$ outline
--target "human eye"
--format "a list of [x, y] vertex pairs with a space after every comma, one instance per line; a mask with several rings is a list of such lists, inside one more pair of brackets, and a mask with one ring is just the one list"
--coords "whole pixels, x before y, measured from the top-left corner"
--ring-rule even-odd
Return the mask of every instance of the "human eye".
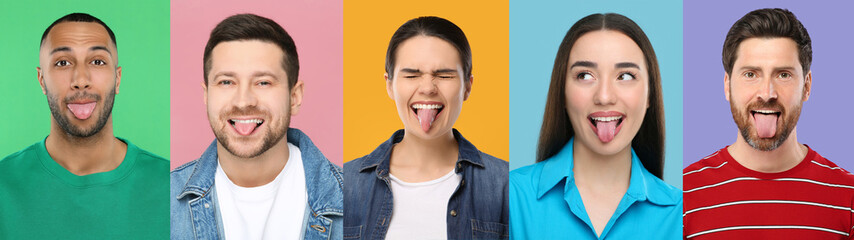
[[217, 82], [218, 85], [229, 86], [227, 85], [232, 85], [235, 83], [231, 80], [227, 80], [228, 79], [224, 80], [221, 80]]
[[272, 85], [272, 82], [270, 81], [266, 81], [267, 80], [263, 81], [259, 81], [257, 84], [257, 85], [264, 86], [268, 86]]
[[101, 66], [106, 65], [106, 62], [103, 60], [97, 59], [90, 61], [90, 64]]
[[581, 72], [577, 74], [576, 75], [576, 79], [581, 80], [594, 80], [594, 79], [593, 75], [588, 72]]
[[54, 63], [54, 66], [58, 67], [62, 67], [69, 66], [71, 63], [69, 61], [65, 60], [59, 60]]
[[792, 77], [792, 74], [791, 74], [787, 72], [783, 72], [778, 75], [778, 78], [784, 79], [788, 79]]
[[619, 75], [617, 79], [620, 80], [632, 80], [636, 79], [634, 75], [630, 73], [623, 73]]
[[743, 73], [743, 76], [749, 79], [752, 79], [756, 77], [756, 74], [753, 72], [748, 71], [748, 72]]

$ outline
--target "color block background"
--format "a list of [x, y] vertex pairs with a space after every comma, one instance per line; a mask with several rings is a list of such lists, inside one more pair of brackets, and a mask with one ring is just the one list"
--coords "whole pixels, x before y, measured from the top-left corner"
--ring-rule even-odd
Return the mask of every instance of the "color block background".
[[36, 68], [39, 64], [39, 44], [44, 30], [55, 20], [69, 13], [78, 12], [88, 13], [104, 21], [113, 31], [117, 39], [119, 64], [122, 68], [120, 91], [116, 96], [112, 113], [115, 136], [124, 138], [141, 148], [163, 157], [169, 157], [169, 16], [169, 1], [162, 0], [117, 2], [108, 0], [74, 1], [46, 0], [37, 3], [22, 1], [3, 1], [0, 7], [0, 28], [4, 34], [0, 41], [0, 70], [3, 74], [2, 87], [0, 93], [4, 100], [0, 105], [0, 111], [3, 116], [0, 120], [0, 157], [4, 157], [42, 140], [49, 134], [51, 116], [46, 97], [41, 91], [38, 81]]
[[219, 22], [232, 15], [243, 13], [252, 13], [272, 19], [282, 26], [294, 39], [299, 57], [300, 69], [299, 77], [304, 83], [304, 97], [300, 113], [291, 117], [291, 127], [299, 128], [308, 135], [330, 161], [337, 164], [342, 164], [342, 12], [342, 1], [278, 0], [250, 1], [235, 1], [218, 0], [214, 1], [172, 1], [171, 37], [172, 41], [171, 104], [171, 131], [173, 168], [199, 157], [215, 138], [210, 127], [203, 99], [203, 76], [202, 61], [204, 49], [211, 31]]
[[812, 92], [809, 100], [804, 103], [797, 127], [799, 142], [806, 144], [823, 156], [849, 171], [854, 170], [854, 163], [849, 154], [854, 128], [847, 121], [853, 117], [850, 97], [854, 82], [850, 80], [850, 60], [854, 50], [851, 41], [854, 37], [854, 32], [845, 28], [852, 3], [839, 1], [779, 1], [775, 0], [747, 1], [728, 0], [724, 1], [686, 1], [684, 8], [685, 15], [684, 60], [685, 149], [683, 166], [687, 166], [720, 149], [735, 142], [738, 132], [724, 94], [724, 71], [721, 61], [722, 46], [727, 33], [733, 23], [752, 10], [771, 7], [787, 8], [794, 13], [806, 28], [812, 40], [813, 60], [811, 67], [813, 73]]
[[480, 150], [502, 159], [508, 160], [508, 27], [508, 5], [506, 1], [475, 2], [469, 1], [451, 1], [447, 0], [424, 2], [396, 1], [385, 0], [365, 4], [359, 1], [346, 1], [344, 16], [345, 25], [344, 34], [345, 39], [344, 122], [344, 157], [347, 161], [366, 155], [390, 137], [395, 130], [404, 128], [392, 100], [388, 96], [383, 78], [387, 46], [395, 30], [407, 20], [421, 16], [439, 16], [452, 21], [464, 31], [472, 47], [474, 81], [470, 98], [464, 102], [460, 117], [454, 126]]
[[680, 188], [682, 184], [680, 162], [682, 149], [682, 2], [677, 0], [659, 1], [574, 1], [570, 3], [563, 1], [545, 1], [534, 3], [527, 1], [511, 0], [510, 6], [510, 146], [511, 170], [535, 163], [536, 148], [554, 61], [559, 45], [569, 28], [577, 21], [590, 14], [611, 12], [623, 14], [637, 23], [644, 31], [652, 43], [658, 59], [661, 73], [665, 112], [666, 145], [664, 179], [668, 183]]

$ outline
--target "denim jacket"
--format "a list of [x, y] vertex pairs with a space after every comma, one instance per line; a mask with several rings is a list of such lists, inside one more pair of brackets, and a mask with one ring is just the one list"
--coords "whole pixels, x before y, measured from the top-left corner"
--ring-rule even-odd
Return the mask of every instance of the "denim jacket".
[[[215, 139], [200, 158], [185, 164], [172, 171], [171, 176], [171, 239], [224, 239], [223, 227], [217, 201], [214, 182], [217, 165], [217, 144]], [[343, 182], [341, 168], [329, 162], [307, 136], [301, 131], [290, 127], [287, 132], [287, 141], [301, 150], [306, 180], [307, 201], [302, 234], [305, 239], [342, 239], [343, 202], [342, 195]]]
[[[509, 166], [507, 162], [480, 152], [454, 128], [453, 133], [459, 145], [459, 154], [455, 170], [462, 175], [462, 180], [448, 202], [447, 219], [447, 239], [505, 239], [509, 238], [508, 225], [509, 216], [508, 209], [508, 172]], [[367, 155], [344, 164], [344, 173], [346, 180], [345, 194], [344, 239], [384, 239], [388, 229], [393, 210], [393, 196], [390, 185], [389, 168], [392, 146], [403, 139], [404, 130], [398, 130], [390, 138], [371, 153]]]

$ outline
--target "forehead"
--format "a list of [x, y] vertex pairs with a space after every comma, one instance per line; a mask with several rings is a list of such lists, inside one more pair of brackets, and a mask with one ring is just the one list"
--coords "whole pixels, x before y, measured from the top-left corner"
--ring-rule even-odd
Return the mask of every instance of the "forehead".
[[[600, 63], [607, 63], [630, 62], [643, 63], [644, 59], [643, 51], [640, 48], [631, 38], [619, 31], [607, 30], [599, 30], [586, 33], [577, 39], [571, 48], [569, 57], [570, 61], [592, 61]], [[643, 67], [644, 64], [638, 64]]]
[[105, 46], [112, 50], [115, 53], [116, 46], [113, 44], [108, 32], [104, 27], [97, 23], [93, 22], [63, 22], [55, 25], [46, 36], [42, 48], [48, 50], [60, 47], [66, 47], [73, 48], [80, 47], [87, 48], [91, 46]]
[[396, 64], [395, 68], [404, 68], [417, 67], [426, 68], [421, 70], [426, 70], [436, 68], [456, 68], [461, 65], [460, 55], [456, 48], [449, 42], [439, 38], [430, 36], [416, 36], [403, 41], [398, 48], [396, 54]]
[[753, 67], [760, 67], [764, 66], [775, 67], [793, 67], [800, 68], [799, 55], [797, 44], [791, 38], [776, 37], [774, 38], [750, 38], [746, 39], [739, 44], [736, 54], [736, 58], [734, 63], [734, 67], [739, 66], [751, 65]]
[[275, 44], [269, 42], [257, 40], [239, 40], [237, 41], [230, 41], [222, 42], [216, 45], [211, 52], [211, 69], [210, 74], [214, 74], [222, 71], [245, 72], [270, 71], [279, 74], [285, 74], [282, 63], [284, 56], [284, 52]]

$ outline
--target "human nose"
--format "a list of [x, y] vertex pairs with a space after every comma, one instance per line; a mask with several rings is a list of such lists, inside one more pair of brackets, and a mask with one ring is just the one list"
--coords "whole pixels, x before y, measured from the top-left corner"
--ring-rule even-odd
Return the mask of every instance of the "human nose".
[[237, 89], [237, 93], [234, 98], [233, 102], [237, 108], [242, 108], [250, 106], [255, 106], [257, 103], [257, 98], [251, 86], [240, 85]]
[[761, 100], [766, 101], [766, 102], [777, 98], [776, 85], [775, 85], [773, 77], [769, 77], [762, 83], [760, 88], [759, 91], [758, 96]]
[[601, 81], [598, 85], [595, 91], [594, 98], [594, 104], [599, 105], [611, 105], [616, 103], [616, 98], [614, 94], [614, 90], [612, 85], [612, 81]]
[[424, 75], [420, 82], [419, 83], [419, 87], [418, 89], [419, 93], [427, 95], [432, 95], [436, 93], [437, 93], [438, 89], [436, 85], [436, 77], [428, 74], [429, 75]]
[[75, 90], [85, 90], [90, 88], [91, 82], [90, 74], [89, 70], [85, 64], [80, 64], [75, 67], [74, 74], [72, 78], [71, 87]]

